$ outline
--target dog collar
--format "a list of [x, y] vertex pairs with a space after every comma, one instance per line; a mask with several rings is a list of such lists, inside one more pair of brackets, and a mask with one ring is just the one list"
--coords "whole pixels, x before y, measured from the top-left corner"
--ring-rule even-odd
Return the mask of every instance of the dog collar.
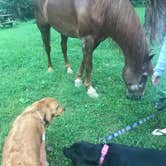
[[36, 111], [42, 124], [45, 126], [45, 122], [39, 111]]
[[102, 166], [103, 163], [106, 155], [107, 155], [109, 148], [109, 146], [108, 145], [104, 144], [101, 151], [101, 155], [99, 161], [99, 166]]

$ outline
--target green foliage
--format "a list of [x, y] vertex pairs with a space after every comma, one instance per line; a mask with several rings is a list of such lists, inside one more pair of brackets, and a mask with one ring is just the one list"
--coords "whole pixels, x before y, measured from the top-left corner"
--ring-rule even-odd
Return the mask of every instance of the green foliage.
[[0, 10], [3, 12], [8, 13], [12, 13], [17, 17], [21, 19], [32, 18], [33, 18], [33, 1], [31, 0], [25, 0], [27, 1], [19, 0], [0, 0]]
[[146, 2], [146, 0], [130, 0], [134, 6], [141, 7], [141, 6], [145, 6]]
[[[77, 70], [82, 58], [82, 52], [80, 40], [70, 38], [68, 44], [68, 54], [74, 73], [72, 76], [67, 75], [65, 70], [63, 57], [61, 52], [60, 43], [60, 34], [52, 30], [52, 55], [54, 70], [51, 74], [47, 72], [47, 57], [43, 55], [43, 48], [40, 33], [33, 21], [17, 25], [11, 29], [0, 29], [0, 80], [0, 159], [2, 154], [2, 147], [9, 130], [14, 119], [23, 111], [26, 106], [39, 99], [48, 96], [55, 97], [65, 109], [64, 114], [58, 118], [54, 118], [46, 132], [46, 144], [54, 149], [52, 152], [47, 152], [48, 160], [51, 166], [71, 166], [71, 162], [64, 157], [62, 153], [63, 146], [69, 145], [76, 141], [85, 140], [95, 143], [99, 143], [104, 136], [132, 123], [140, 118], [146, 117], [155, 111], [153, 103], [156, 99], [156, 92], [149, 82], [147, 86], [144, 98], [140, 101], [133, 101], [126, 99], [124, 83], [122, 79], [121, 72], [124, 62], [122, 54], [118, 47], [106, 40], [95, 50], [94, 55], [92, 81], [100, 96], [96, 99], [92, 99], [87, 96], [85, 87], [75, 88], [74, 81]], [[151, 131], [157, 127], [165, 128], [166, 113], [151, 121], [128, 133], [111, 141], [134, 146], [162, 149], [166, 149], [166, 141], [165, 137], [152, 137]], [[144, 18], [144, 10], [139, 8], [138, 11], [141, 18]], [[163, 82], [165, 86], [166, 78]]]

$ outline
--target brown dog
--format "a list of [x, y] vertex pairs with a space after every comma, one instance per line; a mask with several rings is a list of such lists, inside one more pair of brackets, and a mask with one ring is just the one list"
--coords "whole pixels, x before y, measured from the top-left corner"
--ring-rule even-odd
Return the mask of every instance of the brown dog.
[[[30, 106], [26, 108], [26, 109], [22, 114], [18, 116], [14, 122], [11, 130], [10, 131], [3, 148], [3, 154], [2, 165], [5, 166], [41, 166], [41, 139], [42, 135], [45, 131], [45, 124], [50, 122], [53, 116], [57, 116], [61, 115], [64, 110], [60, 107], [56, 100], [52, 98], [44, 98], [34, 103]], [[45, 166], [49, 165], [48, 164], [45, 158]]]

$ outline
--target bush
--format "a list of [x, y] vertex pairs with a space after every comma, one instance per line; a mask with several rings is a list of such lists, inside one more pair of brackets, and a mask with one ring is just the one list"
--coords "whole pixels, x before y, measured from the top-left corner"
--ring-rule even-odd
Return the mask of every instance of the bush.
[[33, 18], [33, 0], [25, 0], [27, 1], [19, 0], [0, 0], [0, 8], [1, 12], [6, 13], [10, 13], [14, 14], [15, 17], [22, 19], [26, 19]]
[[145, 6], [146, 2], [146, 0], [130, 0], [133, 5], [137, 7]]

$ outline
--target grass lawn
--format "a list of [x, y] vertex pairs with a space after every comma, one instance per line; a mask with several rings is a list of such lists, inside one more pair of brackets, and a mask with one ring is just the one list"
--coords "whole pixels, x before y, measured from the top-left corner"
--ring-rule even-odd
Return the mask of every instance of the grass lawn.
[[[47, 153], [50, 166], [67, 166], [71, 165], [70, 161], [66, 160], [62, 153], [63, 146], [71, 144], [76, 141], [84, 140], [99, 144], [103, 137], [139, 119], [147, 116], [154, 112], [154, 102], [158, 96], [157, 95], [158, 88], [163, 88], [166, 80], [164, 77], [161, 84], [157, 89], [151, 86], [150, 78], [147, 85], [145, 95], [143, 99], [139, 101], [133, 101], [126, 99], [124, 82], [122, 81], [121, 71], [124, 64], [123, 56], [117, 45], [108, 40], [102, 43], [94, 52], [92, 82], [99, 94], [98, 99], [92, 99], [87, 96], [85, 87], [77, 88], [74, 87], [74, 80], [82, 58], [81, 43], [79, 39], [70, 39], [68, 43], [68, 54], [74, 73], [72, 76], [66, 74], [65, 68], [60, 46], [60, 35], [53, 30], [52, 33], [52, 57], [54, 69], [53, 73], [47, 73], [47, 60], [42, 45], [40, 34], [33, 20], [29, 22], [17, 24], [14, 28], [8, 29], [0, 29], [0, 151], [0, 159], [2, 156], [2, 147], [9, 130], [14, 119], [23, 111], [26, 106], [43, 97], [50, 96], [56, 98], [66, 110], [63, 116], [54, 119], [51, 124], [47, 129], [46, 139], [47, 145], [53, 147], [53, 151]], [[150, 121], [134, 130], [111, 141], [115, 142], [135, 146], [160, 149], [166, 149], [166, 140], [164, 136], [158, 137], [153, 137], [150, 132], [157, 127], [165, 128], [166, 114], [162, 114], [155, 119]], [[143, 22], [144, 9], [136, 9]]]

